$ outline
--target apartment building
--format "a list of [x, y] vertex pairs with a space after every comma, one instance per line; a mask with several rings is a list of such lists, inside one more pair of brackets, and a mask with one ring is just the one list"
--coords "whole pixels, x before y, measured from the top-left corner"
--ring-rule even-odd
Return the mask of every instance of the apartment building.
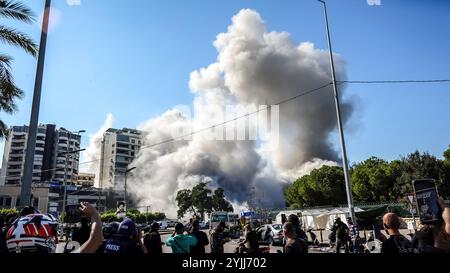
[[[46, 182], [55, 182], [60, 183], [64, 181], [65, 175], [67, 169], [67, 182], [73, 184], [72, 182], [77, 181], [79, 160], [79, 153], [71, 154], [66, 163], [66, 155], [62, 154], [64, 152], [79, 150], [80, 146], [81, 136], [74, 134], [63, 128], [56, 128], [56, 125], [47, 124], [45, 125], [39, 125], [37, 132], [36, 146], [34, 158], [33, 179], [33, 183]], [[4, 153], [0, 177], [0, 186], [11, 185], [21, 185], [23, 176], [26, 150], [28, 135], [28, 126], [12, 126], [9, 130], [9, 135], [5, 141]]]
[[111, 188], [119, 191], [124, 189], [124, 175], [129, 166], [136, 157], [142, 145], [143, 133], [137, 130], [124, 128], [125, 129], [109, 129], [104, 133], [102, 142], [101, 153], [101, 158], [98, 183], [98, 188]]

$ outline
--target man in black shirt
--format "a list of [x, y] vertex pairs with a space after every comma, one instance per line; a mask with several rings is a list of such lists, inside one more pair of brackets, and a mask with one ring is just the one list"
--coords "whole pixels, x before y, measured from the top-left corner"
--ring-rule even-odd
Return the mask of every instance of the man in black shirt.
[[163, 253], [162, 246], [163, 244], [161, 240], [161, 234], [160, 236], [159, 231], [160, 225], [156, 222], [151, 225], [151, 229], [149, 233], [144, 236], [144, 245], [146, 248], [149, 254], [161, 254]]
[[192, 224], [192, 228], [191, 235], [192, 235], [197, 239], [197, 243], [196, 245], [191, 247], [190, 249], [190, 253], [193, 254], [205, 254], [205, 248], [209, 243], [209, 241], [206, 233], [201, 231], [200, 229], [200, 225], [198, 220], [194, 220]]
[[390, 237], [383, 242], [381, 252], [387, 254], [401, 254], [414, 253], [414, 249], [412, 244], [407, 238], [400, 234], [399, 230], [401, 223], [400, 218], [394, 213], [387, 213], [383, 218], [383, 225], [386, 232]]

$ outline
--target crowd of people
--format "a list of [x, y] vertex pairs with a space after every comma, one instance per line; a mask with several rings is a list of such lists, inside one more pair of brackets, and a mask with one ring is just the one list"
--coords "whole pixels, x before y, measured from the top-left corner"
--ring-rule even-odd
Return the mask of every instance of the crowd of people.
[[[187, 254], [206, 254], [206, 248], [209, 244], [211, 253], [217, 254], [224, 253], [224, 245], [231, 240], [225, 231], [227, 227], [223, 222], [213, 229], [209, 236], [200, 229], [199, 220], [192, 220], [186, 226], [181, 223], [176, 224], [174, 232], [164, 242], [159, 231], [160, 227], [159, 223], [153, 223], [147, 233], [140, 230], [132, 219], [124, 218], [122, 222], [114, 222], [103, 224], [96, 209], [90, 203], [82, 203], [81, 208], [83, 216], [79, 227], [74, 228], [71, 232], [65, 232], [66, 241], [73, 241], [78, 243], [78, 247], [73, 249], [65, 247], [63, 252], [78, 253], [117, 253], [138, 254], [142, 253], [157, 254], [163, 253], [163, 246], [171, 247], [172, 253]], [[17, 253], [41, 252], [48, 253], [54, 253], [60, 240], [58, 235], [59, 223], [51, 214], [41, 214], [31, 207], [24, 207], [17, 216], [12, 214], [0, 219], [0, 253], [12, 252]], [[381, 244], [381, 252], [388, 254], [417, 253], [450, 253], [450, 207], [440, 200], [443, 213], [440, 222], [424, 226], [414, 234], [410, 240], [400, 233], [402, 219], [393, 212], [385, 214], [382, 221], [386, 236], [380, 233], [369, 240], [378, 240]], [[336, 254], [341, 251], [359, 253], [364, 253], [363, 242], [357, 225], [349, 217], [346, 224], [339, 217], [333, 225], [329, 241], [334, 245]], [[283, 250], [278, 253], [293, 254], [307, 254], [310, 244], [306, 232], [302, 229], [300, 218], [296, 215], [290, 215], [283, 225]], [[251, 225], [247, 224], [244, 228], [244, 238], [238, 245], [234, 253], [269, 253], [271, 248], [260, 248], [258, 235]], [[312, 236], [312, 243], [317, 242], [316, 236]], [[311, 230], [307, 232], [313, 234]]]

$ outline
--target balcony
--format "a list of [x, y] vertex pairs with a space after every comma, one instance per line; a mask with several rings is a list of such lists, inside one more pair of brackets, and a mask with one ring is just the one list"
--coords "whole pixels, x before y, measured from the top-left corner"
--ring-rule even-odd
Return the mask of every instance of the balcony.
[[25, 151], [22, 149], [12, 149], [10, 153], [12, 155], [17, 156], [21, 156], [23, 155]]
[[35, 149], [37, 151], [43, 151], [46, 149], [44, 147], [36, 146]]
[[23, 162], [21, 161], [9, 161], [8, 164], [12, 166], [13, 165], [22, 165]]
[[26, 138], [22, 138], [18, 139], [19, 138], [13, 138], [11, 142], [14, 143], [25, 143], [26, 142]]

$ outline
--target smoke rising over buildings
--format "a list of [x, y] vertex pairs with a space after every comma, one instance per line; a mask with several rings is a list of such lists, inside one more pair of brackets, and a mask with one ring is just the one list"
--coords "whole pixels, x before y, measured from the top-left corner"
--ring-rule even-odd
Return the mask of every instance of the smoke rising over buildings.
[[[271, 137], [265, 140], [226, 141], [206, 140], [201, 134], [193, 136], [191, 140], [176, 141], [141, 150], [132, 165], [137, 168], [129, 179], [129, 189], [143, 205], [151, 205], [153, 210], [162, 210], [174, 215], [176, 211], [176, 194], [178, 190], [192, 187], [200, 182], [210, 182], [211, 187], [223, 187], [229, 201], [240, 205], [254, 199], [263, 207], [284, 207], [283, 187], [299, 177], [324, 164], [336, 165], [339, 157], [330, 140], [330, 134], [336, 130], [336, 115], [331, 85], [316, 92], [281, 105], [279, 109], [279, 141], [275, 142]], [[194, 96], [194, 108], [195, 118], [190, 117], [178, 108], [170, 110], [158, 117], [142, 123], [137, 129], [146, 132], [143, 145], [149, 145], [173, 138], [173, 132], [184, 128], [190, 128], [194, 131], [223, 122], [224, 112], [227, 105], [234, 105], [247, 109], [256, 108], [260, 105], [270, 105], [331, 82], [328, 51], [315, 48], [311, 42], [296, 44], [287, 32], [269, 32], [263, 20], [256, 11], [244, 9], [234, 16], [227, 31], [218, 35], [214, 43], [218, 53], [216, 62], [191, 73], [189, 86]], [[336, 54], [336, 67], [339, 80], [346, 80], [345, 61]], [[342, 105], [344, 123], [349, 120], [353, 111], [352, 102], [343, 98]], [[210, 130], [209, 134], [222, 134], [226, 128], [220, 126]]]

